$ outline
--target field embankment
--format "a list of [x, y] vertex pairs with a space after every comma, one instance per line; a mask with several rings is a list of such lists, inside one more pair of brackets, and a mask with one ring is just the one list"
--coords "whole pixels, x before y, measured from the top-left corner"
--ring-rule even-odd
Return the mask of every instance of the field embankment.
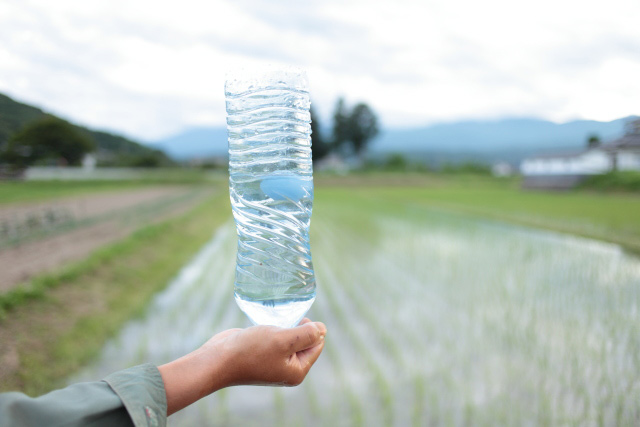
[[0, 338], [0, 389], [41, 393], [51, 389], [90, 358], [124, 322], [143, 311], [148, 301], [210, 237], [212, 231], [229, 216], [228, 197], [215, 183], [189, 185], [180, 180], [161, 186], [156, 182], [27, 182], [0, 184]]
[[[126, 186], [118, 191], [101, 191], [53, 199], [0, 205], [0, 296], [40, 274], [52, 271], [70, 262], [85, 258], [87, 254], [100, 247], [123, 238], [144, 225], [160, 221], [187, 211], [211, 194], [211, 188], [199, 186], [172, 185], [168, 186]], [[53, 189], [64, 194], [64, 190], [87, 189], [91, 187], [58, 184]]]

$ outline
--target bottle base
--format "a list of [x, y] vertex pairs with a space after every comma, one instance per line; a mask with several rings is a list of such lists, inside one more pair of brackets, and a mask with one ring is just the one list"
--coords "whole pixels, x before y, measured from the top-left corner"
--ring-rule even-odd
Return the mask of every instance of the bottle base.
[[238, 306], [247, 316], [254, 325], [269, 325], [287, 328], [297, 326], [300, 321], [307, 312], [315, 300], [315, 295], [308, 299], [304, 300], [267, 300], [263, 301], [247, 300], [236, 294], [235, 299]]

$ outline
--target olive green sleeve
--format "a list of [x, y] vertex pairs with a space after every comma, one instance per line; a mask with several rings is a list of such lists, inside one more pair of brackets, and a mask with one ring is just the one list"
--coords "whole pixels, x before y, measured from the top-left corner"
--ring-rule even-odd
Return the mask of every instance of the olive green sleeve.
[[159, 372], [155, 366], [146, 364], [112, 374], [103, 381], [74, 384], [66, 388], [54, 391], [42, 396], [34, 398], [16, 392], [0, 394], [0, 427], [25, 426], [109, 426], [162, 427], [166, 426], [166, 397], [163, 383]]
[[136, 427], [166, 427], [167, 409], [166, 393], [161, 375], [156, 366], [151, 364], [144, 364], [108, 375], [104, 380], [120, 398], [130, 417]]

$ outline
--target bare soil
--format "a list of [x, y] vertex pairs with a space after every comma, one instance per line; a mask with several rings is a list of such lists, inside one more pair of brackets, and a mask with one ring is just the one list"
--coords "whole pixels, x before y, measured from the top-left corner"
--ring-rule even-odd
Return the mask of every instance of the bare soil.
[[68, 263], [84, 258], [97, 248], [125, 237], [143, 225], [165, 219], [185, 211], [192, 207], [208, 193], [203, 190], [197, 191], [190, 187], [172, 186], [128, 190], [119, 192], [80, 196], [45, 202], [13, 205], [0, 208], [0, 221], [18, 221], [27, 216], [53, 210], [67, 213], [77, 225], [46, 236], [42, 238], [28, 240], [23, 243], [0, 248], [0, 293], [6, 292], [37, 275], [58, 269]]

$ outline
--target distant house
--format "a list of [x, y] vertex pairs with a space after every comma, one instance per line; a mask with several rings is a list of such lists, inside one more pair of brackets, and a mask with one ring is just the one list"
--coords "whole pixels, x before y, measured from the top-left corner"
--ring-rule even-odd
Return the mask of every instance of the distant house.
[[344, 174], [348, 173], [351, 168], [350, 164], [341, 156], [331, 151], [328, 155], [314, 163], [314, 171], [328, 171], [333, 172], [339, 174]]
[[96, 168], [97, 163], [97, 159], [95, 154], [91, 153], [87, 153], [89, 154], [85, 154], [81, 162], [83, 170], [92, 171]]
[[497, 162], [492, 165], [491, 168], [492, 175], [496, 177], [506, 177], [510, 176], [514, 174], [514, 168], [509, 163], [505, 162]]
[[624, 171], [635, 170], [640, 171], [640, 119], [629, 123], [624, 136], [608, 143], [589, 149], [545, 154], [527, 158], [521, 163], [520, 170], [524, 178], [523, 183], [524, 188], [541, 188], [564, 189], [573, 187], [590, 175], [602, 174], [617, 170]]
[[623, 171], [632, 170], [640, 170], [640, 118], [627, 124], [626, 132], [624, 136], [601, 147], [611, 156], [611, 169]]

